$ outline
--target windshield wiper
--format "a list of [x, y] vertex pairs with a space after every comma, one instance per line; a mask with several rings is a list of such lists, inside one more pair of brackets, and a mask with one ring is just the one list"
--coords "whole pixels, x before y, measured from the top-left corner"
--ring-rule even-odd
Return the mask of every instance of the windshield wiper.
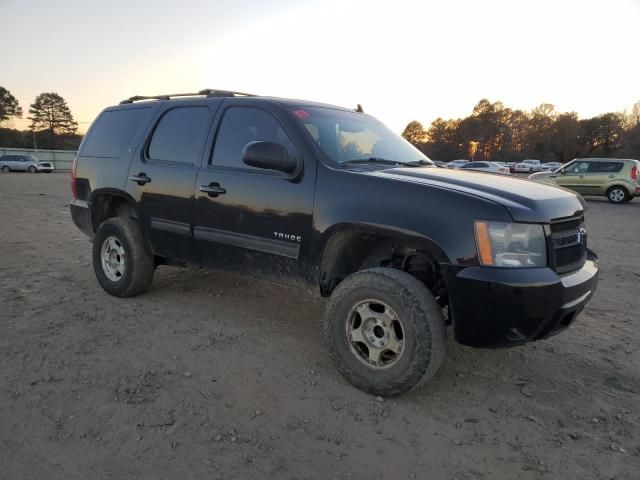
[[431, 161], [430, 161], [422, 159], [415, 161], [407, 162], [406, 165], [415, 166], [435, 166], [435, 164]]
[[347, 160], [340, 163], [345, 164], [373, 164], [394, 165], [407, 165], [407, 163], [382, 158], [378, 157], [370, 157], [368, 158], [355, 159]]
[[371, 157], [367, 158], [352, 159], [341, 162], [342, 163], [354, 164], [369, 163], [391, 164], [396, 165], [401, 164], [401, 162], [386, 159], [379, 157]]

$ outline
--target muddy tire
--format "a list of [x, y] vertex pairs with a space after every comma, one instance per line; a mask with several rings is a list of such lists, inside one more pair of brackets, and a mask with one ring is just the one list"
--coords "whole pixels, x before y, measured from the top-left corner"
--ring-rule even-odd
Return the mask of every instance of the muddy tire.
[[340, 283], [333, 292], [328, 303], [323, 325], [325, 338], [333, 361], [342, 375], [352, 384], [363, 391], [379, 396], [395, 396], [417, 388], [432, 377], [440, 367], [446, 352], [446, 328], [441, 309], [433, 296], [421, 282], [406, 272], [389, 268], [373, 268], [352, 274]]
[[627, 202], [630, 196], [626, 189], [620, 186], [615, 186], [610, 188], [607, 192], [607, 196], [608, 200], [612, 203], [618, 204]]
[[101, 286], [109, 294], [120, 297], [131, 297], [145, 292], [151, 284], [154, 272], [154, 258], [145, 245], [141, 230], [137, 222], [131, 218], [120, 217], [109, 219], [102, 223], [98, 229], [94, 238], [92, 255], [94, 271]]

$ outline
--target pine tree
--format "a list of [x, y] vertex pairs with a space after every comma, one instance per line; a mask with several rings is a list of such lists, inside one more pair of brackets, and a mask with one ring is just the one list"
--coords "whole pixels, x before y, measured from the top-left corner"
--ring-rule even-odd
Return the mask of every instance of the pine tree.
[[51, 136], [56, 135], [74, 134], [77, 130], [77, 125], [66, 102], [61, 96], [53, 92], [39, 94], [31, 105], [29, 110], [30, 116], [28, 117], [31, 121], [30, 130], [35, 131], [48, 130]]
[[402, 137], [411, 143], [416, 146], [423, 144], [427, 141], [427, 132], [423, 126], [420, 122], [414, 120], [409, 123], [406, 127], [402, 133]]
[[8, 90], [1, 86], [0, 87], [0, 122], [8, 119], [11, 117], [22, 117], [22, 109], [19, 105], [17, 100]]

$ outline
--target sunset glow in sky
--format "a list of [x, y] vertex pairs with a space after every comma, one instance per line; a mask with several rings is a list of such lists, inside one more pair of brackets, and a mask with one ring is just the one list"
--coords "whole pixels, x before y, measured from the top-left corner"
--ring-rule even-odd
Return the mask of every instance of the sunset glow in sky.
[[[25, 113], [37, 93], [54, 91], [66, 98], [83, 132], [101, 109], [132, 95], [195, 91], [205, 88], [231, 89], [259, 94], [300, 98], [354, 107], [359, 103], [398, 132], [413, 118], [427, 125], [437, 117], [467, 116], [480, 98], [503, 101], [509, 107], [529, 109], [543, 102], [554, 103], [559, 111], [575, 111], [582, 117], [627, 109], [640, 99], [640, 64], [638, 60], [640, 0], [563, 0], [509, 1], [505, 0], [413, 1], [318, 0], [298, 1], [204, 0], [172, 2], [154, 1], [0, 0], [2, 47], [0, 51], [0, 83], [17, 97]], [[27, 120], [11, 122], [14, 127], [27, 128]]]

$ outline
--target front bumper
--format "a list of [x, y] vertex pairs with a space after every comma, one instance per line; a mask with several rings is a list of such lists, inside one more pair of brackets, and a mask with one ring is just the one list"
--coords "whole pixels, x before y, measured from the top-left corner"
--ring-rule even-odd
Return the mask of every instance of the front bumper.
[[456, 341], [464, 345], [487, 348], [508, 347], [546, 338], [567, 328], [582, 310], [596, 290], [599, 269], [596, 255], [589, 250], [587, 260], [582, 268], [572, 273], [560, 276], [549, 268], [517, 269], [482, 267], [469, 267], [459, 270], [447, 270], [446, 277]]

